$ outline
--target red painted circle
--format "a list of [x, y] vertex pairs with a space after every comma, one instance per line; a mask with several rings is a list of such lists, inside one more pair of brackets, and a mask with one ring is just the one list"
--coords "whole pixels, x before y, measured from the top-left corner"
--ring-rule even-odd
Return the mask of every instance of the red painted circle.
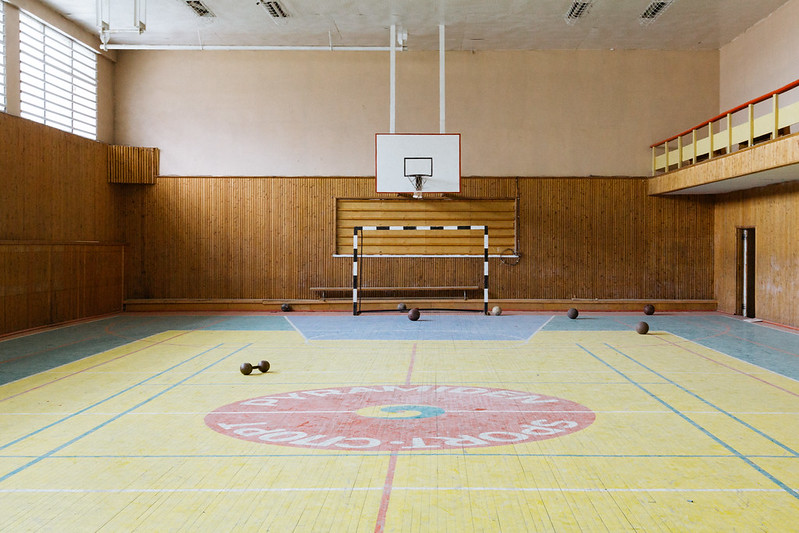
[[559, 437], [584, 429], [596, 420], [593, 411], [575, 402], [555, 397], [514, 390], [459, 386], [417, 385], [373, 385], [296, 391], [259, 397], [223, 406], [207, 415], [204, 420], [209, 427], [225, 435], [255, 442], [306, 448], [345, 450], [382, 450], [403, 451], [482, 447], [522, 443]]

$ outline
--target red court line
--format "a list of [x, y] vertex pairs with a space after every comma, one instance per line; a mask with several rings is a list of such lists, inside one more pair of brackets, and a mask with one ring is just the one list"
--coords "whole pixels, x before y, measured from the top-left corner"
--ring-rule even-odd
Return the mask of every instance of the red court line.
[[417, 347], [417, 343], [414, 343], [412, 347], [411, 356], [409, 367], [408, 371], [406, 376], [405, 385], [411, 385], [411, 377], [415, 363], [415, 359]]
[[[132, 352], [127, 353], [106, 361], [66, 375], [48, 382], [5, 398], [0, 399], [0, 403], [18, 396], [57, 382], [67, 378], [98, 367], [139, 352], [167, 342], [184, 335], [195, 331], [199, 331], [220, 323], [228, 319], [223, 318], [201, 328], [183, 331], [169, 338], [148, 345]], [[133, 341], [142, 340], [147, 337], [140, 339], [133, 339]]]
[[99, 321], [121, 315], [117, 312], [110, 313], [94, 316], [75, 319], [53, 324], [49, 324], [12, 332], [0, 335], [0, 342], [26, 336], [54, 330], [61, 329], [84, 323]]
[[51, 347], [34, 352], [26, 353], [13, 358], [0, 361], [0, 365], [20, 360], [29, 357], [37, 355], [51, 351], [63, 348], [87, 341], [102, 338], [102, 336], [88, 336], [83, 338], [67, 343], [57, 346]]
[[799, 397], [799, 394], [784, 388], [780, 386], [748, 373], [711, 358], [692, 350], [680, 343], [676, 343], [667, 339], [662, 339], [667, 343], [693, 354], [713, 363], [761, 382], [791, 395]]
[[382, 533], [384, 530], [387, 511], [390, 497], [393, 484], [393, 480], [397, 461], [397, 456], [396, 452], [392, 452], [390, 456], [388, 469], [382, 495], [380, 508], [378, 514], [374, 531], [377, 533]]
[[[374, 531], [377, 533], [383, 533], [385, 526], [385, 522], [392, 489], [397, 460], [397, 456], [396, 452], [392, 452], [390, 456], [388, 469], [383, 489], [383, 492]], [[405, 385], [410, 385], [412, 372], [414, 367], [417, 347], [417, 343], [413, 343], [408, 371], [406, 375]]]
[[[109, 324], [104, 328], [104, 332], [108, 335], [113, 337], [131, 340], [129, 339], [139, 340], [135, 337], [128, 337], [121, 334], [125, 329], [129, 329], [140, 325], [138, 324], [129, 323], [129, 324], [122, 326], [118, 331], [113, 329], [114, 324]], [[149, 317], [143, 317], [148, 318], [150, 322], [157, 322], [160, 317], [154, 316]]]
[[44, 387], [73, 376], [98, 367], [105, 365], [109, 363], [128, 356], [164, 343], [177, 337], [192, 332], [190, 331], [184, 331], [172, 337], [148, 345], [128, 353], [121, 355], [109, 360], [86, 368], [63, 376], [48, 382], [18, 393], [8, 397], [0, 399], [0, 403], [6, 401], [21, 395]]
[[[738, 339], [745, 342], [776, 351], [778, 351], [788, 355], [799, 356], [799, 354], [785, 350], [749, 339], [744, 338], [731, 333], [727, 333], [728, 336]], [[717, 323], [715, 322], [711, 320], [711, 322]]]

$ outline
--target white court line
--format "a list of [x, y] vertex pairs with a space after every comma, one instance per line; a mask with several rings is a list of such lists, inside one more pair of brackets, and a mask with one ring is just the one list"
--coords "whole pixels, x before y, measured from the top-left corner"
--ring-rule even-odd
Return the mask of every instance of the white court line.
[[289, 318], [285, 316], [283, 318], [291, 325], [294, 330], [300, 334], [304, 340], [306, 344], [308, 343], [308, 339], [296, 325], [292, 322], [290, 318]]
[[[167, 416], [177, 415], [196, 416], [202, 416], [212, 413], [221, 414], [340, 414], [357, 413], [357, 410], [342, 410], [282, 411], [249, 411], [232, 411], [172, 412], [133, 412], [128, 415]], [[482, 411], [464, 410], [448, 410], [447, 413], [477, 413], [481, 414], [490, 413], [542, 413], [546, 414], [565, 413], [569, 414], [578, 413], [613, 414], [656, 414], [673, 413], [668, 410], [570, 410], [563, 411], [541, 410], [486, 410]], [[45, 416], [71, 414], [71, 412], [15, 412], [13, 413], [0, 413], [0, 417], [5, 416]], [[799, 415], [799, 411], [775, 412], [728, 411], [729, 413], [743, 415]], [[685, 413], [700, 414], [721, 414], [715, 410], [713, 411], [681, 411]], [[81, 413], [81, 415], [109, 415], [118, 414], [118, 412], [98, 412]]]
[[555, 315], [551, 315], [548, 319], [535, 330], [527, 339], [527, 340], [522, 343], [523, 345], [528, 344], [537, 333], [542, 329], [551, 321], [554, 319]]
[[[654, 492], [668, 493], [780, 493], [785, 491], [779, 488], [659, 488], [572, 488], [550, 487], [411, 487], [393, 486], [391, 490], [416, 491], [497, 492], [541, 492], [564, 493], [646, 493]], [[77, 494], [100, 493], [245, 493], [280, 492], [352, 492], [383, 491], [385, 487], [293, 487], [273, 488], [269, 487], [253, 488], [194, 488], [162, 489], [152, 488], [130, 489], [0, 489], [0, 494], [53, 493], [73, 493]]]

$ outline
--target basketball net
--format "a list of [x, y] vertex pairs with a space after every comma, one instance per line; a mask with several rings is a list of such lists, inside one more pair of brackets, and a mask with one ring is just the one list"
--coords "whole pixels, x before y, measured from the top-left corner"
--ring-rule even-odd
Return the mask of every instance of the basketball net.
[[422, 193], [424, 184], [425, 184], [429, 176], [421, 175], [412, 175], [407, 177], [411, 183], [414, 187], [415, 191], [413, 194], [413, 198], [420, 199], [423, 197]]

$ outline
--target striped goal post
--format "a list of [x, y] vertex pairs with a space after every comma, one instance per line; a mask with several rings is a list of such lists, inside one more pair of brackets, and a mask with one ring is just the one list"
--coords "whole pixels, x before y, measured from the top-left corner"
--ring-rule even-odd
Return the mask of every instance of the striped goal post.
[[358, 286], [359, 276], [359, 263], [358, 258], [359, 242], [358, 238], [359, 232], [370, 231], [419, 231], [442, 230], [483, 230], [484, 234], [484, 252], [483, 256], [484, 260], [483, 277], [483, 310], [484, 314], [488, 314], [488, 297], [489, 275], [488, 263], [489, 253], [489, 247], [488, 226], [484, 225], [457, 225], [455, 226], [354, 226], [353, 232], [353, 315], [360, 315], [359, 304], [359, 290]]

